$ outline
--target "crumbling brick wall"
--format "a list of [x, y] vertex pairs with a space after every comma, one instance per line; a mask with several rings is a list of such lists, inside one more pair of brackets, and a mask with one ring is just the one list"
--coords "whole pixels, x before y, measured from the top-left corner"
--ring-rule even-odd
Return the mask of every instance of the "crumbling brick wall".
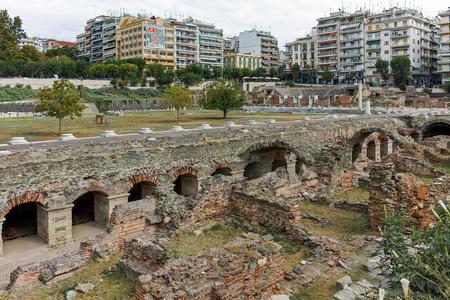
[[232, 300], [241, 299], [266, 299], [278, 291], [277, 283], [283, 280], [283, 260], [282, 247], [276, 243], [266, 241], [257, 235], [249, 234], [247, 238], [238, 238], [230, 242], [221, 248], [209, 249], [192, 256], [187, 257], [170, 262], [164, 267], [150, 274], [142, 275], [136, 279], [136, 299], [140, 300], [149, 299], [195, 299], [199, 300], [214, 299]]
[[[450, 190], [450, 178], [444, 177], [437, 181], [428, 185], [424, 183], [414, 175], [403, 173], [395, 173], [395, 163], [380, 163], [373, 167], [370, 174], [369, 189], [370, 194], [369, 209], [371, 224], [373, 229], [384, 226], [382, 219], [385, 212], [390, 213], [395, 210], [402, 210], [405, 219], [409, 225], [412, 225], [419, 229], [427, 229], [434, 219], [430, 209], [436, 201], [447, 197]], [[415, 218], [415, 222], [410, 222], [411, 218]]]

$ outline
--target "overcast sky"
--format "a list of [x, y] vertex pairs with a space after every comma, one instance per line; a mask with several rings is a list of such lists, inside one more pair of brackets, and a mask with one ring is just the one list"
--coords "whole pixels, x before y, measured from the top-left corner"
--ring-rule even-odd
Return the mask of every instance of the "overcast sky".
[[219, 28], [223, 28], [225, 37], [237, 35], [240, 31], [255, 29], [269, 31], [278, 39], [281, 48], [286, 43], [303, 36], [316, 24], [316, 19], [324, 16], [343, 7], [346, 11], [353, 12], [357, 8], [370, 8], [374, 11], [380, 11], [391, 6], [405, 7], [405, 5], [422, 10], [424, 15], [431, 17], [437, 16], [438, 11], [447, 9], [448, 3], [442, 0], [426, 0], [391, 1], [387, 0], [379, 1], [346, 0], [342, 1], [330, 0], [257, 0], [230, 0], [226, 1], [204, 0], [178, 0], [152, 1], [136, 0], [132, 1], [101, 0], [8, 0], [0, 9], [7, 9], [10, 17], [18, 16], [22, 19], [24, 28], [28, 36], [37, 36], [75, 42], [77, 34], [82, 33], [87, 20], [97, 15], [123, 11], [132, 14], [143, 12], [160, 17], [175, 16], [180, 19], [189, 16], [207, 22], [214, 23]]

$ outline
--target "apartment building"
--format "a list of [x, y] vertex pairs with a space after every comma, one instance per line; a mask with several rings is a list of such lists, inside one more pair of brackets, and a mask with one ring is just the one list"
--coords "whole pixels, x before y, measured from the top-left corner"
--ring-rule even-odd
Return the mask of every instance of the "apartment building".
[[334, 77], [338, 76], [339, 64], [338, 54], [339, 50], [339, 33], [340, 21], [341, 17], [350, 15], [344, 11], [340, 11], [329, 14], [331, 15], [329, 16], [318, 19], [317, 30], [317, 69], [321, 71], [328, 70], [332, 72]]
[[223, 36], [223, 29], [217, 29], [213, 23], [206, 23], [189, 17], [183, 20], [183, 22], [193, 24], [198, 26], [199, 48], [199, 61], [204, 67], [212, 70], [214, 67], [218, 67], [223, 68], [223, 51], [224, 47]]
[[440, 42], [439, 56], [440, 58], [439, 64], [441, 65], [441, 69], [439, 71], [442, 75], [442, 83], [450, 82], [450, 6], [449, 9], [438, 12], [441, 19], [439, 22], [442, 30], [441, 37], [442, 35], [442, 39]]
[[199, 33], [198, 26], [194, 24], [190, 23], [173, 20], [168, 20], [174, 25], [175, 31], [175, 50], [174, 54], [175, 62], [175, 69], [184, 69], [190, 64], [199, 62]]
[[[431, 84], [433, 70], [432, 66], [437, 54], [437, 47], [436, 39], [433, 35], [438, 31], [433, 31], [434, 25], [431, 20], [423, 17], [418, 11], [410, 9], [404, 9], [392, 8], [381, 13], [369, 15], [365, 26], [366, 36], [366, 61], [367, 81], [380, 84], [382, 81], [379, 75], [376, 71], [375, 65], [378, 58], [389, 61], [393, 58], [399, 56], [407, 56], [411, 62], [411, 73], [409, 76], [408, 84], [415, 85]], [[371, 45], [376, 45], [371, 52], [368, 51]]]
[[251, 70], [255, 70], [260, 67], [261, 67], [261, 56], [260, 56], [255, 53], [239, 53], [232, 51], [225, 51], [224, 54], [224, 67], [226, 67], [250, 68]]
[[305, 37], [296, 39], [294, 42], [287, 43], [285, 46], [285, 50], [286, 60], [282, 62], [290, 69], [292, 65], [297, 64], [299, 65], [302, 71], [300, 81], [303, 83], [309, 83], [310, 81], [308, 72], [306, 69], [306, 65], [313, 66], [317, 66], [317, 51], [316, 53], [317, 48], [316, 43], [317, 33], [315, 28], [313, 28], [312, 32]]
[[275, 68], [278, 66], [279, 56], [278, 42], [276, 38], [269, 32], [260, 31], [254, 30], [241, 32], [239, 35], [239, 53], [255, 53], [259, 56], [261, 56], [261, 66], [266, 69]]
[[102, 62], [116, 58], [116, 29], [120, 21], [120, 18], [101, 15], [88, 20], [83, 33], [76, 36], [76, 47], [80, 52], [80, 56], [84, 56], [89, 58], [90, 62]]
[[150, 18], [125, 18], [117, 30], [116, 35], [117, 59], [142, 58], [148, 63], [161, 63], [167, 69], [175, 69], [175, 25], [161, 18]]
[[38, 37], [33, 37], [31, 38], [27, 38], [19, 40], [17, 46], [18, 44], [19, 49], [21, 49], [26, 45], [35, 47], [40, 53], [44, 53], [45, 51], [45, 40], [42, 39]]

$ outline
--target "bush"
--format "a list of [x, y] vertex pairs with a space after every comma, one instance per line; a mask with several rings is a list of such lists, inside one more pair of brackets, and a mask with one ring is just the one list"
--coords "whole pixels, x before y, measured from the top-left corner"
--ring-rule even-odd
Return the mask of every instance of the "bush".
[[447, 82], [441, 85], [441, 87], [442, 89], [448, 93], [450, 93], [450, 82]]
[[295, 87], [295, 83], [291, 81], [286, 81], [285, 84], [285, 86], [294, 87]]
[[138, 86], [139, 82], [139, 80], [135, 79], [133, 79], [132, 81], [131, 79], [130, 86], [134, 87]]
[[404, 83], [402, 83], [398, 85], [399, 89], [403, 91], [406, 91], [406, 84]]
[[431, 96], [432, 92], [432, 89], [430, 88], [425, 88], [424, 87], [423, 92], [426, 93]]
[[115, 78], [111, 80], [110, 83], [111, 85], [115, 86], [117, 84], [117, 80]]
[[420, 231], [412, 227], [406, 227], [406, 223], [412, 220], [405, 220], [407, 215], [399, 211], [393, 211], [392, 216], [386, 213], [384, 220], [386, 225], [382, 231], [383, 238], [377, 251], [383, 259], [382, 260], [383, 275], [389, 278], [391, 287], [394, 293], [402, 291], [400, 280], [403, 278], [410, 280], [410, 288], [413, 298], [421, 299], [423, 295], [432, 296], [425, 299], [449, 299], [450, 295], [450, 257], [448, 252], [450, 243], [450, 213], [446, 204], [440, 200], [436, 206], [436, 211], [429, 212], [435, 214], [434, 225], [427, 231]]
[[127, 82], [123, 80], [119, 80], [118, 79], [117, 84], [120, 89], [124, 89], [126, 87], [127, 83]]

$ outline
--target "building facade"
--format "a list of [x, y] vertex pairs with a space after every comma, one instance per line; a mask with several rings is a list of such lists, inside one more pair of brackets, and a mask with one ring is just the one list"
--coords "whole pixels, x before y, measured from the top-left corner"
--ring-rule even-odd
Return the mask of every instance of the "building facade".
[[225, 52], [224, 53], [224, 67], [250, 68], [252, 71], [257, 69], [257, 68], [261, 67], [261, 56], [257, 55], [254, 53], [239, 53], [232, 51], [227, 51]]
[[184, 69], [190, 64], [199, 62], [199, 35], [198, 26], [194, 24], [185, 22], [173, 21], [175, 31], [175, 69]]
[[88, 57], [90, 62], [104, 62], [110, 59], [116, 59], [116, 29], [120, 22], [120, 18], [101, 15], [88, 20], [83, 33], [77, 35], [76, 47], [80, 52], [80, 56]]
[[206, 23], [195, 19], [191, 18], [184, 19], [183, 22], [193, 24], [198, 26], [199, 54], [199, 62], [202, 66], [211, 70], [215, 67], [223, 68], [223, 52], [224, 48], [223, 33], [223, 29], [216, 28], [213, 23]]
[[26, 45], [35, 47], [40, 53], [44, 53], [45, 51], [45, 40], [42, 39], [38, 37], [31, 37], [33, 38], [28, 38], [22, 39], [18, 41], [18, 45], [19, 49], [22, 49]]
[[173, 23], [160, 18], [144, 18], [140, 19], [132, 18], [125, 18], [122, 22], [116, 34], [117, 59], [139, 58], [143, 58], [147, 64], [152, 63], [160, 63], [167, 69], [175, 69], [175, 27]]
[[311, 83], [307, 66], [317, 66], [317, 49], [316, 40], [317, 36], [315, 27], [312, 31], [313, 32], [305, 37], [296, 39], [294, 42], [286, 43], [285, 48], [286, 60], [282, 62], [285, 63], [286, 67], [290, 69], [292, 65], [297, 64], [300, 66], [301, 70], [300, 83]]
[[279, 57], [278, 40], [269, 32], [260, 31], [254, 30], [241, 32], [239, 35], [239, 53], [254, 53], [257, 55], [261, 56], [261, 66], [266, 69], [274, 68], [278, 67]]
[[438, 71], [442, 74], [442, 83], [446, 83], [450, 82], [450, 8], [439, 13], [441, 20], [440, 19], [439, 24], [442, 30], [441, 37], [439, 53], [439, 59], [440, 57], [439, 63], [442, 68]]

